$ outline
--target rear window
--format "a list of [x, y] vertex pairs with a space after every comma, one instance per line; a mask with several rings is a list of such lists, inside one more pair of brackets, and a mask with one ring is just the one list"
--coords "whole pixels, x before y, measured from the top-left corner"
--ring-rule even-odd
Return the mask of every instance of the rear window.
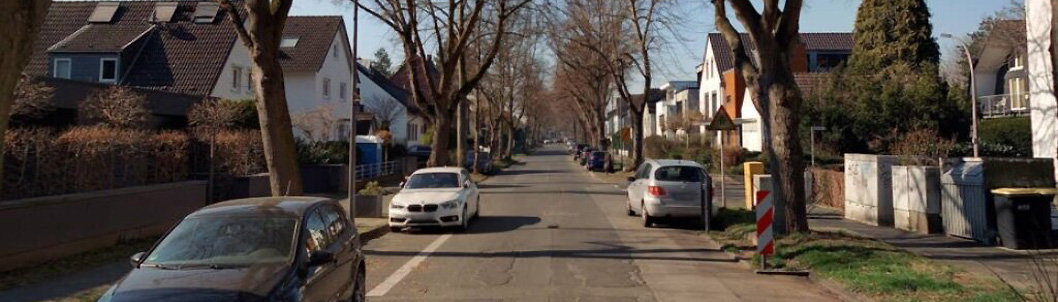
[[688, 166], [667, 166], [658, 168], [655, 172], [655, 179], [659, 181], [668, 181], [691, 182], [701, 182], [704, 177], [702, 169], [698, 167]]

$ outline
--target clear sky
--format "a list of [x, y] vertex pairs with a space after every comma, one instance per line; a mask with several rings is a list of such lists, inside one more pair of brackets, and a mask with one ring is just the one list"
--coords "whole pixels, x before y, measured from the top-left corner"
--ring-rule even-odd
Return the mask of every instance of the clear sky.
[[[670, 45], [658, 58], [664, 60], [656, 71], [660, 77], [653, 86], [660, 86], [659, 82], [667, 80], [695, 79], [694, 69], [701, 59], [704, 48], [706, 34], [714, 31], [712, 11], [708, 0], [682, 0], [684, 7], [683, 12], [687, 17], [681, 25], [681, 39]], [[938, 37], [942, 53], [947, 57], [952, 51], [954, 42], [947, 39], [939, 39], [940, 33], [949, 33], [956, 36], [962, 36], [976, 29], [983, 18], [991, 15], [1010, 4], [1010, 0], [926, 0], [931, 10], [934, 29], [934, 37]], [[854, 25], [856, 10], [861, 0], [808, 0], [803, 10], [801, 32], [834, 32], [851, 31]], [[360, 17], [359, 57], [370, 58], [376, 49], [385, 47], [395, 64], [399, 64], [402, 53], [391, 30], [371, 16], [361, 12]], [[319, 0], [296, 0], [293, 5], [291, 15], [343, 15], [350, 33], [352, 29], [352, 6], [349, 1]]]

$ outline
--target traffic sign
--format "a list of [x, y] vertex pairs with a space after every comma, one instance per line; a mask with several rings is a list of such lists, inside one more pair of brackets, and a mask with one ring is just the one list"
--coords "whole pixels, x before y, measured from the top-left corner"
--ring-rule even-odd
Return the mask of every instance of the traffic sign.
[[727, 113], [724, 106], [721, 105], [718, 110], [713, 116], [713, 118], [709, 125], [707, 126], [707, 130], [715, 131], [718, 130], [736, 130], [737, 128], [735, 124], [731, 118]]

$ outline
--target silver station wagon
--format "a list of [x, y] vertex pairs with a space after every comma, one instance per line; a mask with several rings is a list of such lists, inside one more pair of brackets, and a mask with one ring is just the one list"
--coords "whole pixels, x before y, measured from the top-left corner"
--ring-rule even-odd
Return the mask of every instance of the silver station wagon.
[[684, 160], [662, 159], [660, 160], [646, 160], [637, 170], [635, 176], [628, 179], [630, 183], [627, 189], [627, 211], [629, 216], [640, 215], [645, 227], [652, 227], [658, 218], [703, 218], [703, 209], [702, 205], [707, 203], [712, 196], [711, 179], [703, 166], [696, 162]]

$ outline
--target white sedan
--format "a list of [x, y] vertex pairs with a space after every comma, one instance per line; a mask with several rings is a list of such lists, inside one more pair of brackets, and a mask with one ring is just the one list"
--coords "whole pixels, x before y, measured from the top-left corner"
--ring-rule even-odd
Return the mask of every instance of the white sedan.
[[462, 231], [468, 229], [468, 220], [478, 216], [480, 200], [477, 187], [470, 178], [466, 169], [455, 167], [423, 168], [413, 173], [402, 186], [402, 190], [393, 197], [389, 211], [389, 225], [392, 231], [399, 231], [406, 227], [425, 227], [430, 226], [455, 227]]

